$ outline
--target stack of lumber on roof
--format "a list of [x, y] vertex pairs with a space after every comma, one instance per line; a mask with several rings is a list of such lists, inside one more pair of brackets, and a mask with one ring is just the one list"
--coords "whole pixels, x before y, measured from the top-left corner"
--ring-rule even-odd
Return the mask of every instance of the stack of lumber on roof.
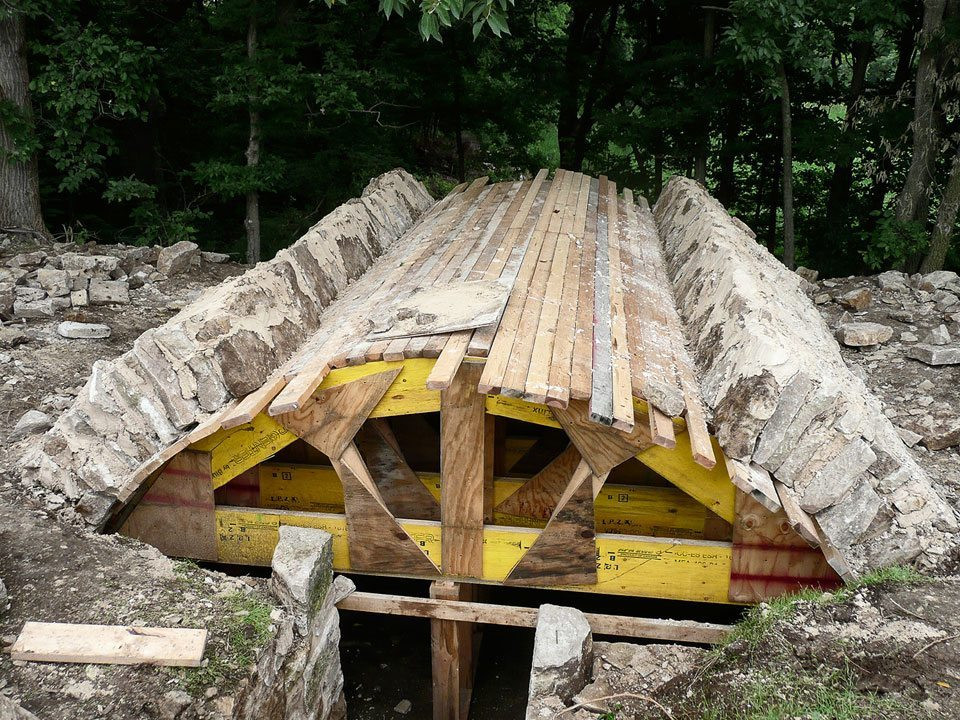
[[947, 532], [957, 527], [954, 513], [933, 488], [925, 472], [915, 462], [876, 399], [842, 360], [837, 343], [802, 290], [799, 279], [756, 242], [749, 230], [692, 180], [676, 177], [670, 181], [656, 204], [655, 217], [706, 403], [714, 409], [715, 432], [726, 455], [732, 481], [770, 511], [783, 511], [796, 531], [809, 542], [820, 545], [839, 573], [848, 577], [866, 569], [911, 560], [922, 554], [925, 561], [935, 562], [947, 551]]
[[[572, 400], [589, 400], [591, 420], [629, 432], [635, 427], [634, 398], [647, 402], [647, 418], [655, 441], [670, 447], [675, 440], [671, 417], [686, 417], [696, 460], [709, 468], [715, 461], [703, 409], [648, 205], [641, 199], [637, 204], [629, 190], [620, 195], [614, 182], [560, 170], [551, 181], [544, 170], [528, 181], [487, 185], [484, 177], [441, 201], [357, 283], [333, 304], [316, 333], [273, 379], [226, 423], [246, 420], [265, 407], [271, 416], [295, 410], [308, 399], [331, 369], [374, 361], [422, 357], [439, 359], [428, 385], [434, 389], [447, 389], [464, 356], [486, 359], [477, 390], [565, 409]], [[497, 283], [502, 289], [502, 312], [492, 322], [483, 314], [469, 327], [450, 332], [416, 331], [399, 338], [384, 330], [383, 316], [397, 299], [409, 306], [427, 292], [459, 290], [463, 305], [470, 309], [476, 283]], [[452, 307], [450, 321], [459, 323], [471, 313]]]

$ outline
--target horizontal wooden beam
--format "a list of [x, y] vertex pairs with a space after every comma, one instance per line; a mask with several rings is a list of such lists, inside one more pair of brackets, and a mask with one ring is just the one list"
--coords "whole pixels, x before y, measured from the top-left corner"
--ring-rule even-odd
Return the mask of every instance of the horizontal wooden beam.
[[[595, 514], [597, 531], [633, 535], [655, 535], [675, 537], [703, 537], [707, 514], [705, 506], [677, 488], [613, 484], [607, 482], [596, 499]], [[259, 468], [259, 505], [265, 508], [333, 513], [343, 513], [343, 493], [333, 467], [271, 463], [262, 463]], [[494, 523], [498, 525], [536, 527], [542, 527], [554, 509], [545, 505], [528, 517], [494, 510]], [[494, 506], [500, 505], [528, 481], [520, 478], [496, 477], [494, 481]], [[438, 473], [418, 472], [417, 477], [439, 503], [440, 499], [440, 477]], [[250, 503], [239, 496], [233, 502]]]
[[[339, 610], [447, 620], [518, 627], [536, 627], [539, 609], [527, 607], [363, 592], [353, 592], [337, 604]], [[710, 644], [722, 641], [730, 630], [731, 626], [685, 620], [656, 619], [607, 614], [584, 613], [594, 634], [677, 642]]]

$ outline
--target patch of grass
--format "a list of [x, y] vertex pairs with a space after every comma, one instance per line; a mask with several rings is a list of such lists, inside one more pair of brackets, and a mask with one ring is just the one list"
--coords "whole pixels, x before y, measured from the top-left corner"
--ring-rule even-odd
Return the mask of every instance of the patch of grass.
[[909, 585], [925, 583], [931, 580], [911, 566], [902, 566], [895, 566], [873, 571], [861, 577], [857, 583], [857, 587], [868, 587], [886, 583], [902, 585]]
[[798, 604], [802, 602], [813, 602], [822, 603], [831, 600], [832, 594], [813, 589], [806, 589], [797, 593], [780, 596], [750, 609], [747, 614], [734, 628], [728, 635], [723, 644], [724, 647], [738, 641], [744, 643], [750, 651], [756, 650], [774, 625], [779, 621], [789, 618], [795, 611]]
[[222, 625], [217, 629], [208, 646], [206, 654], [208, 662], [205, 667], [183, 669], [181, 677], [183, 684], [192, 695], [199, 696], [206, 688], [216, 685], [224, 680], [239, 680], [254, 661], [257, 650], [265, 644], [270, 636], [271, 607], [253, 596], [240, 591], [225, 597], [225, 603], [228, 613], [222, 620]]
[[899, 717], [926, 717], [913, 703], [860, 690], [856, 686], [856, 676], [849, 668], [832, 670], [824, 669], [817, 676], [767, 669], [754, 671], [735, 692], [723, 692], [719, 703], [710, 703], [703, 711], [703, 720], [781, 720], [785, 718], [802, 718], [812, 720], [858, 720], [894, 713]]

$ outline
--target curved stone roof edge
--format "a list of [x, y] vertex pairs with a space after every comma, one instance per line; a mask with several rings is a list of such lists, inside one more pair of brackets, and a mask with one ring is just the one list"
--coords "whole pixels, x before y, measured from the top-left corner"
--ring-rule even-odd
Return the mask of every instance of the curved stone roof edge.
[[911, 561], [932, 565], [945, 556], [958, 519], [909, 452], [873, 394], [843, 360], [835, 339], [802, 288], [800, 279], [754, 240], [752, 232], [693, 180], [674, 176], [666, 185], [653, 211], [705, 401], [713, 411], [716, 436], [727, 456], [772, 477], [783, 506], [811, 517], [828, 558], [846, 578], [873, 568]]
[[315, 330], [323, 310], [397, 240], [435, 201], [413, 176], [399, 168], [372, 179], [360, 196], [337, 207], [276, 257], [209, 289], [167, 322], [142, 334], [129, 351], [112, 360], [97, 360], [82, 392], [49, 432], [29, 444], [23, 458], [24, 469], [39, 483], [74, 500], [89, 492], [115, 497], [135, 470], [183, 440], [198, 423], [260, 386]]

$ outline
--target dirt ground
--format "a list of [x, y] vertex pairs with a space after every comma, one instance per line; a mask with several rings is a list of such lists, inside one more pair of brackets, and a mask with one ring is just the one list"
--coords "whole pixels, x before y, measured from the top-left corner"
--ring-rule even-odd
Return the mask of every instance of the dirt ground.
[[[151, 668], [13, 663], [0, 653], [0, 692], [19, 701], [40, 718], [216, 718], [230, 715], [233, 695], [257, 647], [270, 631], [271, 604], [261, 578], [233, 577], [164, 558], [147, 546], [117, 537], [91, 535], [58, 494], [21, 485], [16, 445], [8, 440], [11, 428], [26, 410], [39, 409], [55, 417], [81, 388], [95, 360], [122, 354], [142, 331], [163, 322], [208, 286], [245, 269], [239, 264], [212, 265], [131, 291], [130, 305], [91, 307], [50, 319], [4, 324], [0, 336], [0, 574], [11, 596], [9, 610], [0, 610], [0, 637], [8, 647], [25, 620], [174, 625], [209, 628], [208, 667], [188, 671]], [[744, 624], [735, 641], [671, 683], [657, 699], [674, 718], [810, 718], [960, 718], [960, 579], [948, 577], [933, 582], [873, 584], [832, 599], [809, 598], [797, 604], [763, 606]], [[831, 328], [845, 312], [833, 299], [860, 285], [877, 291], [878, 302], [856, 317], [895, 326], [894, 339], [868, 351], [844, 348], [844, 356], [886, 404], [895, 423], [909, 428], [930, 415], [933, 425], [951, 423], [960, 416], [960, 366], [933, 369], [905, 357], [901, 332], [920, 334], [936, 326], [936, 318], [911, 305], [912, 322], [890, 318], [891, 310], [903, 309], [884, 301], [874, 278], [852, 278], [819, 288], [831, 298], [819, 306]], [[344, 615], [342, 648], [351, 718], [429, 718], [429, 632], [424, 622], [400, 619], [373, 624], [368, 617]], [[481, 720], [521, 717], [533, 635], [530, 631], [487, 632], [472, 716]], [[931, 452], [920, 442], [913, 450], [955, 507], [960, 506], [960, 455], [956, 447]], [[107, 340], [67, 340], [56, 335], [56, 323], [65, 319], [106, 323], [114, 330]], [[652, 705], [610, 717], [664, 717], [664, 711]], [[649, 614], [683, 614], [682, 607], [657, 606]], [[16, 251], [0, 251], [0, 265]]]

